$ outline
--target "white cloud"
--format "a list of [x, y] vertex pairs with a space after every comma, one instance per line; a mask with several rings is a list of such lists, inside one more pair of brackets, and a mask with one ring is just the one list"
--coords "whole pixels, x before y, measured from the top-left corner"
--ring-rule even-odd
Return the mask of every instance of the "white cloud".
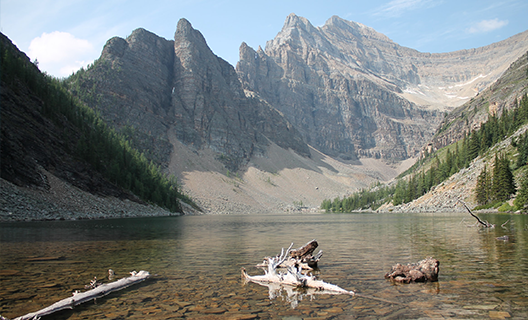
[[413, 10], [427, 6], [434, 6], [435, 4], [433, 0], [393, 0], [378, 8], [375, 11], [374, 15], [379, 15], [393, 17], [401, 16], [404, 12]]
[[507, 25], [508, 24], [508, 20], [500, 20], [497, 18], [490, 20], [483, 20], [475, 24], [469, 28], [467, 30], [468, 33], [483, 33], [492, 31], [500, 28]]
[[54, 76], [61, 77], [69, 76], [73, 72], [93, 61], [96, 53], [92, 44], [88, 40], [76, 38], [71, 33], [55, 31], [50, 33], [44, 33], [39, 37], [33, 39], [29, 46], [28, 56], [33, 60], [37, 59], [39, 63], [39, 68], [43, 71], [45, 71]]

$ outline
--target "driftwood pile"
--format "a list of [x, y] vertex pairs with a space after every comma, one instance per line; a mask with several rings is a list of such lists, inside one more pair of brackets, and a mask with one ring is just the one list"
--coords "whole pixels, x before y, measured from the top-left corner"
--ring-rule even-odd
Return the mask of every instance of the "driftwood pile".
[[[321, 280], [317, 280], [313, 275], [302, 273], [303, 265], [308, 265], [308, 260], [312, 260], [312, 254], [317, 245], [317, 241], [313, 240], [304, 246], [292, 252], [293, 242], [286, 251], [282, 248], [281, 254], [275, 257], [268, 257], [266, 262], [259, 266], [266, 266], [267, 269], [264, 269], [265, 275], [250, 276], [243, 267], [241, 271], [242, 277], [245, 281], [252, 282], [267, 286], [274, 284], [296, 288], [310, 288], [315, 289], [321, 294], [346, 294], [353, 295], [356, 293], [341, 288], [335, 285], [327, 283]], [[278, 269], [286, 266], [286, 272]], [[323, 253], [315, 255], [320, 257]], [[272, 295], [270, 290], [270, 296]]]
[[439, 266], [440, 262], [436, 259], [430, 257], [415, 263], [405, 265], [397, 264], [392, 267], [391, 271], [385, 274], [385, 278], [392, 280], [396, 282], [404, 283], [417, 282], [428, 282], [426, 281], [434, 282], [438, 281]]

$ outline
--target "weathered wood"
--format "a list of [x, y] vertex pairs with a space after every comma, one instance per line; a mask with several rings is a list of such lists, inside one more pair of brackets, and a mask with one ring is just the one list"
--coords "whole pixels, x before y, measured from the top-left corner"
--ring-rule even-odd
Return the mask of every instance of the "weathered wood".
[[[66, 298], [55, 303], [45, 308], [35, 312], [27, 314], [23, 316], [15, 318], [14, 320], [39, 319], [41, 317], [47, 315], [66, 309], [71, 309], [78, 305], [91, 300], [102, 297], [112, 292], [117, 291], [146, 280], [150, 276], [149, 272], [145, 271], [136, 272], [132, 272], [130, 277], [120, 279], [114, 282], [97, 285], [94, 281], [90, 282], [93, 289], [83, 292], [74, 292], [72, 297]], [[1, 319], [7, 319], [0, 316]]]
[[297, 249], [293, 250], [290, 251], [290, 256], [295, 259], [303, 259], [307, 257], [307, 256], [311, 256], [314, 251], [318, 246], [318, 242], [314, 239], [303, 246]]
[[470, 214], [472, 216], [476, 219], [477, 219], [478, 222], [485, 227], [489, 228], [493, 228], [496, 226], [493, 224], [491, 224], [486, 221], [482, 221], [478, 216], [474, 214], [464, 202], [460, 200], [457, 201], [463, 204], [463, 205]]
[[354, 291], [348, 291], [337, 286], [314, 278], [314, 276], [302, 274], [302, 269], [299, 265], [287, 267], [287, 272], [277, 272], [277, 268], [285, 261], [290, 252], [293, 242], [285, 253], [283, 248], [279, 256], [268, 258], [267, 269], [264, 275], [249, 276], [244, 267], [241, 271], [242, 277], [245, 281], [249, 281], [261, 284], [264, 283], [274, 283], [278, 284], [304, 288], [312, 288], [330, 293], [339, 294], [347, 294], [354, 295]]
[[[282, 268], [287, 268], [293, 266], [299, 266], [303, 269], [307, 270], [311, 270], [316, 267], [324, 252], [321, 249], [314, 257], [313, 252], [318, 246], [318, 242], [314, 239], [303, 246], [297, 249], [291, 250], [289, 252], [289, 258], [285, 258], [277, 267]], [[268, 266], [268, 262], [270, 257], [266, 257], [263, 262], [256, 266], [265, 268]]]
[[265, 283], [273, 283], [295, 287], [304, 288], [311, 288], [326, 292], [326, 293], [354, 295], [356, 293], [340, 288], [339, 286], [328, 283], [321, 280], [317, 280], [314, 276], [301, 274], [301, 268], [295, 269], [294, 267], [290, 267], [286, 273], [267, 273], [263, 275], [251, 276], [247, 274], [245, 268], [242, 268], [242, 279], [260, 284]]
[[396, 282], [406, 283], [415, 282], [425, 282], [429, 281], [433, 282], [438, 281], [439, 266], [440, 262], [432, 257], [430, 257], [416, 263], [405, 265], [397, 264], [391, 267], [391, 271], [386, 274], [385, 277], [386, 279], [390, 279]]

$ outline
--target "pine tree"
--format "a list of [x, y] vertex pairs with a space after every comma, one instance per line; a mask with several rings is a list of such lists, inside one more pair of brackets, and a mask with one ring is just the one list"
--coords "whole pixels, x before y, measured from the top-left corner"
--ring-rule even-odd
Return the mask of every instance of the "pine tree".
[[398, 205], [404, 203], [405, 195], [407, 188], [407, 184], [405, 180], [399, 180], [396, 186], [396, 188], [393, 197], [393, 205]]
[[517, 143], [518, 155], [516, 165], [517, 167], [521, 167], [526, 165], [528, 161], [528, 132], [525, 133], [518, 138]]
[[515, 186], [512, 172], [510, 168], [509, 161], [504, 155], [498, 156], [500, 155], [496, 154], [495, 155], [492, 184], [492, 189], [493, 200], [501, 201], [505, 201], [509, 199], [510, 195], [515, 194]]
[[470, 161], [477, 157], [479, 152], [480, 146], [479, 136], [477, 132], [478, 131], [472, 131], [469, 139], [468, 148], [468, 161]]
[[486, 166], [485, 166], [477, 178], [477, 182], [475, 190], [477, 203], [481, 205], [487, 204], [489, 201], [490, 187], [490, 181]]

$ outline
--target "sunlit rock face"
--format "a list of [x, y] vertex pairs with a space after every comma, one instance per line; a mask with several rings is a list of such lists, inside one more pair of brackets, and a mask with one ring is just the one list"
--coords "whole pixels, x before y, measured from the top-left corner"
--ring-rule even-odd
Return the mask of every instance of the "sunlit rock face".
[[510, 63], [528, 49], [527, 32], [498, 43], [481, 48], [440, 54], [423, 53], [397, 45], [385, 36], [366, 26], [334, 16], [321, 27], [313, 27], [307, 19], [291, 14], [276, 37], [268, 42], [265, 49], [259, 48], [255, 50], [242, 43], [240, 49], [240, 60], [237, 66], [237, 71], [245, 89], [256, 92], [286, 116], [298, 129], [308, 143], [330, 155], [351, 158], [356, 153], [363, 156], [403, 159], [417, 155], [422, 145], [432, 137], [445, 112], [465, 102], [500, 76]]
[[282, 30], [262, 48], [255, 50], [243, 43], [240, 48], [240, 60], [235, 69], [211, 51], [201, 33], [185, 19], [179, 20], [173, 40], [166, 40], [143, 29], [138, 29], [125, 39], [116, 37], [108, 41], [98, 62], [77, 79], [78, 85], [72, 89], [91, 93], [84, 100], [118, 128], [133, 127], [140, 136], [138, 143], [147, 154], [161, 164], [168, 163], [173, 146], [169, 138], [173, 136], [186, 145], [197, 150], [211, 149], [229, 169], [239, 169], [253, 156], [262, 156], [272, 142], [286, 149], [291, 149], [303, 156], [309, 156], [308, 144], [331, 156], [353, 161], [357, 156], [381, 158], [397, 161], [417, 156], [422, 148], [432, 137], [444, 117], [444, 113], [458, 106], [494, 81], [514, 60], [528, 49], [527, 32], [482, 48], [439, 54], [424, 53], [400, 46], [373, 29], [357, 23], [332, 16], [323, 27], [313, 27], [307, 19], [293, 15], [288, 16]]

